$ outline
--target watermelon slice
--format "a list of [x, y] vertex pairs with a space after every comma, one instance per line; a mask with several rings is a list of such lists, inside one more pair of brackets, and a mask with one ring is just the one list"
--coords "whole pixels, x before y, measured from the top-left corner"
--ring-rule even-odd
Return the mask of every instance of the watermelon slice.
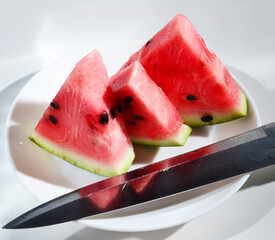
[[127, 171], [134, 158], [133, 147], [121, 117], [111, 118], [111, 105], [113, 101], [113, 94], [110, 90], [110, 82], [100, 54], [97, 50], [95, 50], [79, 61], [47, 109], [38, 123], [34, 131], [29, 138], [41, 147], [74, 165], [92, 172], [105, 176], [113, 176]]
[[128, 61], [122, 68], [128, 66], [138, 60], [143, 66], [152, 80], [156, 82], [176, 107], [184, 120], [185, 124], [192, 126], [197, 126], [221, 123], [247, 115], [247, 106], [246, 97], [238, 87], [230, 73], [214, 53], [208, 50], [202, 38], [188, 19], [182, 15], [177, 15], [162, 29], [145, 44], [139, 51], [132, 55]]
[[175, 107], [159, 87], [151, 80], [142, 66], [139, 62], [135, 62], [130, 66], [122, 70], [112, 77], [111, 82], [112, 89], [118, 101], [117, 109], [122, 115], [131, 139], [134, 143], [157, 146], [169, 146], [184, 145], [191, 131], [191, 128], [183, 123], [180, 115]]

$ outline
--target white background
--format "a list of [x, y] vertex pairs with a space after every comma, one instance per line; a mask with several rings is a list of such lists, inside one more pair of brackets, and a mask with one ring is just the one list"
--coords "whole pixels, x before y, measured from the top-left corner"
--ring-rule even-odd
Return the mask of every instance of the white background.
[[[6, 1], [0, 0], [0, 91], [0, 105], [1, 111], [0, 122], [1, 126], [0, 159], [0, 223], [1, 227], [13, 218], [37, 205], [38, 201], [28, 192], [24, 188], [15, 176], [11, 163], [6, 154], [3, 141], [5, 118], [16, 90], [20, 89], [27, 80], [25, 76], [44, 67], [55, 60], [80, 48], [96, 48], [102, 45], [120, 43], [127, 45], [132, 42], [146, 42], [152, 35], [166, 24], [176, 13], [182, 13], [188, 17], [205, 40], [208, 47], [216, 52], [223, 62], [232, 66], [243, 73], [243, 82], [249, 90], [254, 98], [261, 114], [262, 124], [267, 123], [275, 120], [274, 104], [275, 86], [275, 5], [272, 0], [252, 1], [247, 0], [215, 1], [142, 1], [86, 1], [82, 0], [44, 1], [27, 0], [21, 1], [10, 0]], [[24, 230], [0, 230], [0, 239], [153, 239], [250, 239], [274, 239], [275, 233], [275, 168], [271, 167], [254, 173], [240, 191], [222, 205], [209, 213], [181, 226], [158, 231], [139, 233], [123, 233], [103, 231], [85, 227], [75, 223], [70, 223], [38, 229]], [[7, 88], [12, 83], [16, 84]]]

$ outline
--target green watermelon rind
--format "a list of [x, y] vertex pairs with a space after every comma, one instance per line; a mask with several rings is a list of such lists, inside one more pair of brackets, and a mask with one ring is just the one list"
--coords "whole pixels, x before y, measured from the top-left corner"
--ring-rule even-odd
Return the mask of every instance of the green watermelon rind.
[[74, 165], [87, 171], [107, 177], [111, 177], [127, 172], [135, 158], [135, 154], [133, 148], [129, 146], [129, 149], [123, 157], [124, 159], [120, 161], [120, 165], [116, 167], [108, 166], [106, 163], [105, 165], [101, 162], [98, 164], [94, 163], [99, 160], [94, 160], [80, 155], [64, 149], [52, 143], [34, 131], [29, 137], [30, 141], [31, 140], [39, 146], [49, 152]]
[[162, 147], [167, 146], [165, 147], [172, 146], [181, 146], [185, 145], [187, 139], [191, 133], [192, 129], [187, 125], [186, 124], [182, 124], [182, 125], [174, 135], [173, 133], [173, 135], [161, 140], [154, 140], [146, 138], [147, 139], [143, 138], [131, 137], [131, 139], [132, 143], [140, 145], [153, 146], [158, 147]]
[[184, 121], [184, 123], [192, 127], [198, 127], [202, 126], [218, 124], [230, 121], [243, 117], [247, 115], [247, 108], [248, 110], [247, 103], [247, 99], [244, 93], [240, 91], [240, 107], [236, 110], [234, 112], [216, 113], [215, 114], [212, 121], [208, 122], [202, 122], [200, 118], [202, 117], [197, 115], [182, 116], [182, 118]]

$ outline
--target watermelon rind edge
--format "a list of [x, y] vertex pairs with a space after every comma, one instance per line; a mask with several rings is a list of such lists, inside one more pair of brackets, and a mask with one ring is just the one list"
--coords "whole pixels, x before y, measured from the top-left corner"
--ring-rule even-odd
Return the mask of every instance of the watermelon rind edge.
[[98, 160], [94, 160], [68, 150], [60, 147], [52, 143], [34, 131], [29, 137], [29, 139], [45, 150], [74, 165], [78, 167], [93, 173], [101, 175], [106, 177], [110, 177], [118, 175], [127, 172], [133, 161], [134, 161], [135, 155], [133, 148], [130, 144], [129, 148], [124, 155], [119, 166], [114, 167], [114, 166], [103, 165], [102, 163], [96, 164]]
[[205, 122], [205, 123], [200, 120], [200, 116], [196, 115], [191, 115], [187, 117], [186, 115], [182, 117], [184, 121], [184, 123], [192, 127], [198, 127], [202, 126], [218, 124], [223, 123], [230, 121], [235, 120], [239, 118], [244, 117], [247, 115], [248, 106], [247, 99], [245, 95], [241, 90], [240, 92], [240, 102], [239, 106], [236, 110], [232, 112], [216, 113], [215, 116], [212, 121], [208, 122]]
[[182, 124], [176, 133], [174, 134], [173, 135], [161, 140], [155, 140], [143, 138], [131, 137], [131, 140], [133, 144], [143, 145], [150, 146], [160, 147], [165, 146], [167, 147], [172, 146], [184, 146], [192, 130], [191, 127], [185, 124]]

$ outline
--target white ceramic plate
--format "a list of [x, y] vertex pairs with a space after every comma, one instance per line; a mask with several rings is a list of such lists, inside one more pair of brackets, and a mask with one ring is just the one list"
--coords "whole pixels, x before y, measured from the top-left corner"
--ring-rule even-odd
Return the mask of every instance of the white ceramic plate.
[[[7, 121], [6, 138], [8, 150], [19, 178], [29, 191], [42, 202], [46, 201], [70, 191], [103, 179], [103, 177], [78, 168], [40, 148], [27, 138], [33, 130], [44, 111], [73, 68], [76, 62], [86, 55], [89, 51], [83, 50], [65, 57], [54, 63], [38, 73], [29, 81], [19, 94], [13, 104]], [[181, 224], [201, 215], [218, 206], [239, 190], [250, 175], [247, 174], [204, 187], [146, 204], [85, 219], [78, 222], [94, 228], [117, 231], [144, 231], [161, 229]], [[234, 76], [248, 98], [249, 105], [248, 116], [234, 121], [218, 125], [194, 129], [185, 146], [181, 147], [155, 148], [136, 146], [135, 149], [137, 157], [129, 170], [195, 149], [252, 129], [260, 125], [259, 115], [255, 105], [250, 95], [238, 79], [238, 76]], [[104, 60], [108, 71], [114, 73], [132, 51], [137, 50], [136, 46], [124, 51], [121, 47], [100, 49]]]

